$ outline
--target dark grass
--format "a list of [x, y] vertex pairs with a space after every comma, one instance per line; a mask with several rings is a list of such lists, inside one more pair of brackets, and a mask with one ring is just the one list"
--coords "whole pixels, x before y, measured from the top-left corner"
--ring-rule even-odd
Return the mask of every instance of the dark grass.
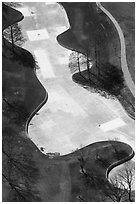
[[[93, 62], [97, 61], [98, 67], [102, 67], [102, 65], [112, 61], [112, 67], [118, 67], [119, 71], [121, 70], [120, 59], [119, 54], [120, 56], [120, 51], [119, 40], [117, 32], [114, 26], [108, 17], [102, 14], [101, 10], [99, 14], [95, 10], [95, 3], [87, 4], [88, 3], [83, 4], [79, 4], [75, 3], [74, 5], [70, 3], [64, 3], [62, 4], [66, 11], [71, 25], [70, 29], [61, 34], [57, 38], [59, 44], [68, 49], [87, 55], [87, 49], [89, 49], [89, 58]], [[111, 82], [110, 78], [110, 85], [106, 87], [104, 86], [104, 82], [102, 83], [99, 79], [96, 72], [96, 67], [90, 75], [91, 81], [88, 77], [88, 71], [82, 71], [81, 75], [76, 73], [72, 76], [73, 80], [83, 86], [92, 88], [93, 91], [99, 93], [99, 94], [108, 98], [118, 99], [122, 105], [129, 116], [133, 119], [135, 119], [135, 109], [134, 105], [135, 103], [134, 98], [128, 89], [128, 87], [124, 84], [123, 88], [121, 83], [119, 83], [116, 91], [116, 85], [114, 91], [112, 85], [117, 79], [117, 77], [113, 77]], [[90, 24], [92, 21], [94, 29], [93, 29], [91, 24], [88, 31], [83, 27], [83, 33], [90, 34], [90, 36], [87, 43], [84, 41], [80, 43], [78, 34], [74, 35], [73, 31], [75, 11], [75, 7], [81, 8], [81, 14], [87, 12], [84, 17], [83, 16], [84, 20]], [[106, 40], [105, 36], [105, 31], [101, 30], [100, 23], [104, 23], [103, 24], [106, 30], [107, 38]], [[95, 43], [96, 45], [96, 57], [95, 54]], [[88, 11], [93, 11], [91, 15]], [[128, 39], [128, 45], [130, 42]], [[128, 4], [123, 4], [123, 6]], [[125, 16], [128, 12], [124, 14]], [[107, 5], [111, 5], [111, 3]], [[94, 34], [94, 30], [96, 31]], [[75, 64], [74, 70], [76, 66]], [[113, 73], [115, 75], [114, 71]]]
[[[25, 66], [27, 67], [31, 67], [33, 69], [38, 69], [38, 65], [33, 55], [28, 51], [16, 45], [12, 46], [10, 42], [8, 42], [5, 38], [5, 46], [3, 46], [3, 49], [10, 51], [12, 53], [10, 58], [11, 58], [16, 61], [20, 63], [20, 64]], [[3, 53], [5, 56], [6, 58], [6, 55], [4, 53], [3, 51]]]
[[[26, 115], [30, 114], [33, 109], [35, 108], [43, 101], [44, 97], [46, 97], [47, 93], [46, 91], [37, 78], [35, 74], [36, 64], [36, 62], [30, 52], [26, 51], [23, 49], [16, 46], [14, 51], [13, 52], [12, 47], [9, 42], [8, 44], [7, 50], [9, 47], [9, 52], [11, 52], [13, 56], [9, 58], [4, 55], [3, 60], [3, 95], [12, 106], [15, 107], [15, 111], [17, 110], [23, 114], [21, 115], [25, 115], [25, 111], [26, 111]], [[13, 97], [13, 90], [17, 90], [20, 94], [16, 96], [14, 95]], [[8, 67], [7, 65], [8, 62]], [[11, 65], [14, 64], [13, 66]], [[17, 75], [18, 77], [15, 76]], [[35, 97], [35, 102], [34, 100]]]
[[135, 2], [111, 2], [105, 3], [107, 2], [102, 2], [102, 4], [114, 17], [117, 20], [121, 27], [123, 32], [126, 43], [126, 53], [127, 61], [129, 68], [129, 70], [133, 80], [135, 81]]
[[[74, 202], [78, 201], [77, 198], [78, 195], [82, 197], [86, 202], [92, 202], [92, 201], [96, 202], [103, 201], [103, 200], [110, 201], [103, 193], [103, 189], [109, 185], [109, 183], [106, 177], [106, 173], [108, 168], [114, 163], [121, 160], [124, 162], [123, 159], [126, 161], [126, 159], [132, 159], [130, 158], [134, 156], [133, 155], [129, 158], [129, 156], [132, 151], [130, 147], [127, 144], [121, 143], [114, 141], [106, 141], [102, 142], [99, 142], [92, 144], [77, 151], [68, 155], [64, 156], [64, 158], [69, 157], [74, 159], [75, 157], [75, 161], [72, 163], [70, 158], [70, 163], [69, 167], [71, 176], [71, 183], [72, 187], [71, 192], [72, 193], [71, 197], [71, 201]], [[81, 157], [81, 154], [85, 161], [84, 169], [86, 170], [86, 174], [85, 175], [81, 173], [80, 172], [80, 166], [78, 158]], [[97, 160], [96, 160], [96, 154], [101, 155], [99, 156], [103, 159]], [[106, 144], [111, 145], [103, 148]], [[117, 151], [117, 155], [116, 157], [115, 147]], [[112, 167], [116, 166], [116, 164]]]
[[[90, 87], [93, 92], [97, 93], [106, 98], [118, 99], [121, 104], [131, 118], [134, 119], [135, 117], [135, 103], [134, 98], [126, 85], [122, 84], [117, 85], [116, 90], [114, 85], [114, 87], [113, 88], [113, 83], [111, 83], [111, 78], [110, 81], [110, 85], [104, 86], [104, 82], [100, 80], [98, 76], [95, 74], [95, 70], [93, 75], [91, 69], [90, 76], [89, 78], [89, 74], [87, 70], [85, 70], [80, 73], [78, 72], [72, 75], [72, 77], [73, 81], [79, 84], [84, 87]], [[87, 88], [87, 90], [91, 90], [89, 89]], [[93, 69], [96, 70], [96, 68]]]
[[[24, 202], [41, 201], [40, 195], [36, 185], [39, 181], [40, 170], [33, 156], [38, 151], [37, 147], [33, 144], [29, 138], [27, 138], [26, 129], [26, 122], [32, 112], [41, 102], [47, 93], [36, 77], [35, 72], [36, 63], [32, 55], [27, 51], [23, 49], [16, 46], [12, 47], [12, 45], [8, 42], [6, 42], [6, 46], [3, 47], [3, 71], [4, 75], [3, 80], [3, 141], [3, 188], [7, 195], [4, 201], [17, 202]], [[13, 91], [16, 89], [24, 95], [15, 96], [15, 94], [13, 98]], [[10, 57], [6, 55], [6, 51], [11, 53]], [[9, 173], [10, 171], [10, 182], [8, 182]], [[8, 162], [10, 157], [10, 163]], [[47, 158], [45, 155], [45, 159]]]

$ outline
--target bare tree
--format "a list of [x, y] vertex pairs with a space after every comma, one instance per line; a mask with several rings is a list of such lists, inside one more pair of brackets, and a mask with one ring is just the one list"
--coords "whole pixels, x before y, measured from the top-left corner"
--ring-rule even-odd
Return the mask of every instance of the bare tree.
[[86, 156], [82, 150], [81, 149], [80, 156], [79, 155], [78, 159], [80, 165], [81, 171], [85, 178], [85, 180], [87, 183], [89, 185], [97, 189], [98, 187], [97, 183], [98, 181], [98, 176], [97, 178], [96, 173], [94, 169], [94, 168], [89, 170], [89, 169], [86, 168], [87, 165], [88, 167], [88, 162], [89, 162], [86, 158], [88, 157], [90, 153], [87, 151], [86, 154]]
[[110, 183], [108, 183], [107, 187], [103, 189], [103, 194], [104, 192], [105, 196], [109, 197], [112, 201], [117, 202], [121, 202], [123, 198], [124, 197], [125, 197], [126, 190], [124, 185], [122, 181], [120, 181], [117, 175], [112, 178], [114, 179], [110, 179]]
[[82, 151], [81, 150], [80, 155], [78, 158], [79, 163], [80, 165], [81, 171], [85, 176], [86, 174], [86, 172], [84, 168], [86, 162]]
[[18, 24], [17, 22], [16, 24], [15, 24], [11, 26], [10, 26], [3, 31], [3, 38], [4, 38], [8, 41], [12, 43], [12, 48], [14, 48], [14, 44], [21, 46], [26, 40], [25, 39], [22, 34], [21, 28]]
[[17, 2], [4, 2], [5, 5], [9, 6], [14, 8], [22, 6], [21, 5], [21, 3]]
[[117, 202], [125, 201], [132, 202], [134, 201], [134, 198], [132, 198], [133, 187], [134, 185], [135, 169], [134, 164], [130, 162], [126, 162], [124, 165], [124, 166], [116, 175], [109, 179], [109, 182], [107, 186], [103, 190], [104, 195], [110, 198], [112, 201]]
[[122, 169], [118, 174], [118, 177], [119, 179], [122, 183], [126, 191], [128, 198], [127, 197], [128, 201], [132, 202], [133, 201], [132, 197], [132, 193], [134, 185], [135, 179], [135, 168], [134, 163], [130, 161], [131, 162], [126, 162], [124, 165], [123, 171]]
[[23, 146], [25, 146], [24, 142], [22, 140], [12, 128], [7, 128], [6, 126], [3, 131], [3, 142], [2, 140], [3, 148], [2, 150], [3, 154], [3, 175], [2, 173], [3, 179], [3, 184], [6, 183], [6, 187], [8, 185], [10, 190], [9, 191], [8, 201], [13, 202], [11, 201], [18, 202], [35, 201], [39, 200], [38, 191], [37, 192], [35, 188], [34, 190], [35, 181], [36, 183], [38, 176], [38, 170], [35, 166], [35, 164], [31, 157], [30, 153], [26, 151], [23, 151]]
[[80, 61], [78, 60], [80, 60], [79, 57], [79, 53], [77, 51], [77, 60], [79, 73], [81, 75], [80, 65]]
[[87, 48], [87, 68], [89, 80], [91, 80], [90, 74], [91, 76], [90, 70], [89, 57], [89, 48]]
[[[12, 48], [14, 51], [14, 44], [21, 46], [26, 40], [25, 39], [22, 34], [21, 28], [18, 23], [14, 23], [16, 24], [10, 26], [5, 29], [4, 30], [2, 33], [3, 41], [4, 45], [6, 45], [5, 43], [5, 39], [10, 42], [12, 43]], [[10, 7], [15, 7], [21, 5], [16, 2], [4, 2], [2, 5], [2, 11], [3, 13], [7, 11], [6, 10]]]

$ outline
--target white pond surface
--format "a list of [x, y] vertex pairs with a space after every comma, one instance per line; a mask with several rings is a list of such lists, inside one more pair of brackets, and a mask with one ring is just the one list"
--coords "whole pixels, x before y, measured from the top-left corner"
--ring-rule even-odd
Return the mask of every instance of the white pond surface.
[[68, 27], [66, 26], [59, 26], [55, 28], [55, 34], [58, 35], [62, 33], [68, 29]]
[[55, 77], [55, 75], [51, 64], [48, 58], [48, 56], [46, 52], [47, 51], [40, 49], [42, 50], [35, 50], [34, 53], [39, 66], [41, 70], [41, 74], [42, 74], [44, 78], [51, 78]]
[[100, 129], [105, 132], [115, 129], [116, 129], [125, 125], [126, 125], [124, 121], [120, 118], [117, 118], [113, 120], [106, 123], [100, 125]]
[[15, 8], [22, 13], [24, 17], [28, 17], [33, 15], [32, 14], [29, 8], [27, 7], [18, 7], [20, 8]]
[[[39, 79], [47, 91], [49, 96], [47, 103], [40, 109], [39, 114], [34, 117], [31, 122], [32, 125], [29, 128], [29, 136], [39, 149], [42, 147], [45, 149], [43, 153], [52, 152], [59, 152], [62, 154], [66, 154], [92, 143], [104, 140], [113, 139], [125, 142], [130, 145], [131, 145], [134, 150], [135, 145], [134, 136], [135, 138], [134, 127], [134, 121], [128, 117], [126, 113], [118, 101], [110, 100], [104, 98], [96, 94], [89, 92], [72, 81], [68, 66], [69, 57], [70, 51], [60, 46], [54, 36], [66, 30], [69, 22], [60, 21], [55, 17], [50, 24], [51, 25], [43, 26], [43, 29], [33, 30], [26, 30], [29, 40], [28, 44], [31, 51], [33, 51], [40, 68], [37, 73]], [[48, 7], [50, 12], [51, 12], [56, 10], [57, 16], [61, 14], [61, 20], [67, 14], [56, 4], [53, 6], [49, 6], [46, 2], [42, 2], [42, 6]], [[37, 19], [37, 15], [39, 15], [39, 20], [47, 19], [48, 23], [48, 14], [43, 11], [41, 14], [37, 8], [36, 13], [36, 18], [33, 19], [39, 29], [39, 25]], [[52, 29], [51, 33], [47, 31]]]
[[30, 41], [35, 41], [49, 39], [49, 35], [47, 29], [45, 28], [46, 29], [35, 30], [27, 31], [27, 34]]

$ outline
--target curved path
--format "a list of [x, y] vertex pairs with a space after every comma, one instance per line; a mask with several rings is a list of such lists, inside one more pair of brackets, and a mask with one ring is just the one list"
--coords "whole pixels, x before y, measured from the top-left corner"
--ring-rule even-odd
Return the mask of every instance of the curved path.
[[125, 40], [122, 30], [120, 26], [116, 20], [110, 13], [110, 12], [105, 9], [101, 4], [102, 3], [98, 2], [96, 3], [99, 8], [108, 16], [113, 23], [117, 30], [119, 35], [121, 48], [121, 63], [122, 71], [123, 71], [126, 82], [130, 90], [134, 97], [135, 97], [135, 86], [130, 74], [128, 68], [126, 57], [126, 49]]

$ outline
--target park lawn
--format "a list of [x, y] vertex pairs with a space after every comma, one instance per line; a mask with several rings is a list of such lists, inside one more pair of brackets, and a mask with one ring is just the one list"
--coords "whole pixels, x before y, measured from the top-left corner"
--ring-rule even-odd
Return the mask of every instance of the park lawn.
[[3, 53], [3, 61], [2, 59], [3, 65], [3, 94], [7, 101], [16, 108], [21, 108], [25, 110], [28, 115], [27, 116], [31, 114], [34, 109], [46, 98], [47, 98], [47, 93], [46, 91], [37, 78], [34, 65], [33, 58], [31, 54], [23, 49], [16, 46], [15, 47], [15, 55], [13, 55], [12, 50], [10, 43], [9, 44], [6, 40], [6, 46], [2, 48], [4, 49]]
[[[120, 142], [112, 141], [104, 141], [100, 142], [94, 143], [88, 146], [74, 152], [70, 154], [52, 159], [45, 161], [42, 165], [42, 160], [44, 161], [44, 156], [39, 154], [39, 165], [40, 169], [44, 169], [41, 179], [44, 178], [39, 184], [40, 186], [42, 181], [43, 184], [41, 190], [38, 191], [42, 193], [44, 188], [43, 197], [42, 201], [53, 201], [54, 197], [56, 197], [56, 201], [66, 201], [75, 202], [80, 201], [79, 197], [86, 201], [102, 201], [102, 198], [109, 202], [109, 199], [103, 195], [103, 191], [104, 185], [108, 185], [108, 181], [106, 177], [106, 172], [110, 165], [118, 161], [123, 160], [129, 159], [129, 155], [133, 157], [132, 153], [132, 149], [126, 144]], [[79, 159], [82, 156], [85, 162], [84, 168], [91, 177], [96, 179], [91, 180], [83, 175], [80, 171], [80, 164]], [[95, 156], [100, 155], [103, 159], [103, 163], [97, 160]], [[63, 192], [61, 187], [64, 182], [67, 182], [67, 185], [64, 185]], [[116, 155], [115, 148], [118, 150], [119, 160]], [[62, 177], [64, 173], [66, 177]], [[66, 174], [66, 169], [68, 169]], [[62, 178], [65, 180], [63, 182]], [[54, 191], [54, 195], [52, 194]]]
[[69, 29], [67, 30], [61, 34], [57, 36], [57, 40], [59, 44], [67, 49], [69, 49], [73, 51], [76, 51], [77, 53], [77, 51], [81, 53], [85, 53], [86, 52], [84, 48], [81, 47], [83, 46], [81, 46], [72, 32], [72, 31], [73, 30]]
[[21, 12], [18, 11], [13, 8], [8, 6], [4, 4], [3, 6], [2, 4], [3, 9], [2, 7], [2, 15], [3, 13], [2, 22], [2, 28], [3, 30], [9, 26], [14, 24], [22, 20], [24, 17]]
[[118, 22], [119, 23], [124, 35], [126, 44], [126, 52], [127, 61], [130, 73], [134, 82], [135, 82], [135, 2], [103, 2], [102, 4], [113, 16]]
[[[80, 6], [81, 11], [81, 15], [83, 19], [83, 22], [86, 22], [81, 25], [82, 27], [76, 30], [75, 25], [74, 16], [78, 16], [77, 10], [78, 4], [73, 5], [73, 10], [71, 6], [71, 5], [64, 3], [64, 5], [63, 5], [66, 10], [70, 24], [70, 29], [57, 36], [57, 40], [60, 45], [68, 49], [87, 55], [87, 48], [89, 53], [88, 52], [89, 57], [93, 64], [97, 60], [99, 66], [107, 62], [108, 62], [116, 66], [120, 69], [121, 69], [120, 55], [120, 42], [118, 34], [115, 27], [108, 17], [102, 12], [98, 13], [97, 14], [96, 8], [96, 4], [94, 3], [90, 3], [90, 9], [86, 2], [84, 7], [82, 2]], [[82, 40], [82, 35], [81, 37], [80, 32], [84, 33], [88, 36], [86, 40]], [[86, 23], [91, 26], [89, 26], [86, 29]]]

